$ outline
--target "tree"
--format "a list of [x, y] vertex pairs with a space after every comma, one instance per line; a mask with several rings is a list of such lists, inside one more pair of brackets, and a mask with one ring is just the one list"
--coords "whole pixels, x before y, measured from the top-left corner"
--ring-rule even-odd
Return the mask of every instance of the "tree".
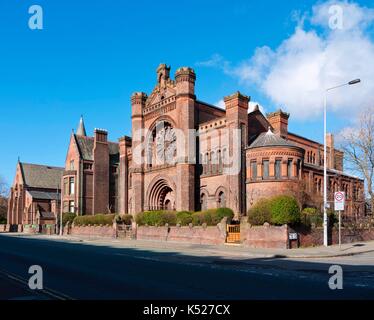
[[2, 223], [6, 223], [7, 214], [8, 200], [9, 189], [7, 184], [4, 179], [0, 176], [0, 224]]
[[344, 153], [345, 160], [348, 165], [348, 169], [356, 173], [364, 179], [366, 183], [366, 189], [371, 201], [371, 208], [374, 208], [374, 107], [371, 107], [360, 114], [356, 127], [352, 128], [347, 128], [342, 131], [340, 135], [341, 143], [341, 148]]

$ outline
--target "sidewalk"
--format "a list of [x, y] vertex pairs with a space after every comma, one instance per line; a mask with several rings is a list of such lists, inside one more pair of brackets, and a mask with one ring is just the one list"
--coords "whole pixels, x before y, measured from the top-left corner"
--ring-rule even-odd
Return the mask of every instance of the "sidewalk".
[[77, 243], [76, 242], [94, 245], [141, 250], [151, 250], [157, 252], [168, 253], [181, 253], [199, 257], [204, 256], [208, 257], [219, 256], [236, 259], [257, 258], [292, 258], [296, 259], [321, 258], [326, 258], [346, 256], [350, 256], [370, 252], [374, 252], [374, 241], [348, 244], [343, 244], [340, 250], [338, 245], [326, 247], [315, 247], [292, 249], [274, 249], [250, 248], [239, 245], [208, 245], [173, 242], [150, 241], [142, 240], [130, 240], [103, 238], [97, 237], [92, 238], [81, 236], [61, 236], [54, 235], [50, 236], [44, 235], [29, 235], [21, 233], [9, 233], [10, 236], [69, 242]]

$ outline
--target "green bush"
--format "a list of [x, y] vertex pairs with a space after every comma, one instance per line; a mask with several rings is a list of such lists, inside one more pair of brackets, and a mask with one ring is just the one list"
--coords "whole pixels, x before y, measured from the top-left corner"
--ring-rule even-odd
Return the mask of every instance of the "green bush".
[[257, 225], [262, 225], [267, 222], [267, 223], [271, 223], [270, 199], [261, 199], [253, 205], [248, 212], [248, 222], [252, 225], [259, 226]]
[[193, 220], [192, 215], [193, 213], [189, 211], [181, 211], [176, 213], [177, 219], [177, 224], [180, 224], [182, 226], [188, 226], [192, 221]]
[[80, 226], [91, 225], [112, 225], [115, 215], [113, 214], [98, 214], [96, 215], [91, 215], [79, 216], [75, 217], [74, 221], [74, 225]]
[[278, 225], [289, 224], [294, 224], [300, 222], [300, 211], [299, 206], [297, 200], [293, 197], [284, 195], [276, 196], [270, 199], [270, 204], [271, 220], [272, 224]]
[[323, 218], [320, 212], [315, 208], [306, 208], [302, 210], [301, 215], [301, 223], [306, 226], [309, 227], [313, 224], [316, 226], [322, 226], [323, 224]]
[[[62, 214], [62, 222], [64, 226], [69, 222], [71, 224], [77, 216], [75, 213], [74, 213], [67, 212]], [[60, 215], [58, 215], [58, 220], [60, 220]]]
[[194, 226], [199, 226], [205, 223], [205, 224], [209, 225], [209, 226], [213, 224], [210, 210], [205, 210], [207, 211], [202, 211], [193, 213], [192, 218], [192, 222]]
[[172, 226], [177, 224], [177, 216], [175, 212], [159, 210], [160, 211], [148, 211], [137, 214], [136, 219], [137, 224], [141, 225], [158, 226], [163, 226], [167, 223]]
[[232, 209], [224, 207], [225, 208], [220, 208], [216, 209], [215, 218], [216, 221], [218, 221], [217, 224], [225, 217], [227, 217], [227, 222], [230, 223], [234, 216], [234, 213]]
[[7, 218], [2, 216], [0, 216], [0, 224], [7, 224]]

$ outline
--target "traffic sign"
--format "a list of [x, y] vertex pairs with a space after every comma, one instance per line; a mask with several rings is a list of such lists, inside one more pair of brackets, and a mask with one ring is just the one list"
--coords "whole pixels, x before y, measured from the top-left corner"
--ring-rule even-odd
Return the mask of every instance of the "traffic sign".
[[335, 211], [344, 211], [345, 207], [345, 193], [339, 191], [334, 193], [334, 205]]

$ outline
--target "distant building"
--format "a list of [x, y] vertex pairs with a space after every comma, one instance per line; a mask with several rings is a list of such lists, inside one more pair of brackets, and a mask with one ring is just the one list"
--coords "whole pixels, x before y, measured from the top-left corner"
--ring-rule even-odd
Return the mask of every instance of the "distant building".
[[95, 129], [93, 137], [87, 136], [82, 117], [76, 134], [71, 134], [69, 146], [65, 163], [65, 169], [63, 174], [62, 189], [63, 212], [71, 212], [79, 214], [91, 214], [117, 212], [118, 182], [119, 150], [119, 143], [109, 142], [107, 138], [108, 134], [107, 131], [100, 129]]
[[17, 162], [15, 179], [12, 186], [10, 192], [8, 208], [8, 215], [7, 219], [9, 224], [15, 225], [24, 224], [44, 224], [55, 223], [55, 218], [60, 208], [61, 188], [60, 190], [61, 178], [64, 170], [63, 168]]

